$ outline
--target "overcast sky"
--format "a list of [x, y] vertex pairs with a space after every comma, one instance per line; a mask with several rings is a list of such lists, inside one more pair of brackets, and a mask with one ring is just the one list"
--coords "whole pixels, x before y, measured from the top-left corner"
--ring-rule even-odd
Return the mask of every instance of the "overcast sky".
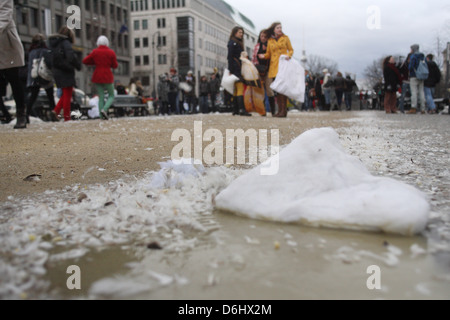
[[415, 43], [419, 44], [423, 53], [437, 52], [437, 38], [439, 34], [443, 45], [450, 40], [450, 2], [446, 0], [429, 0], [425, 1], [409, 0], [373, 0], [369, 1], [343, 0], [317, 0], [313, 1], [293, 0], [260, 0], [256, 1], [242, 0], [224, 0], [236, 8], [253, 21], [258, 31], [269, 26], [273, 21], [281, 21], [284, 33], [290, 37], [295, 52], [294, 57], [301, 59], [302, 51], [304, 45], [307, 54], [319, 55], [334, 60], [338, 65], [340, 71], [354, 73], [360, 79], [363, 75], [364, 69], [375, 60], [385, 55], [407, 55], [410, 50], [410, 46]]

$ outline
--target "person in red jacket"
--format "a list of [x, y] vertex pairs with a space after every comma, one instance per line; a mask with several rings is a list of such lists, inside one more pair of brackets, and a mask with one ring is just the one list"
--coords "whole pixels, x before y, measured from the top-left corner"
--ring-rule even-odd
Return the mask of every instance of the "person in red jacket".
[[[83, 64], [96, 66], [92, 77], [92, 81], [96, 86], [97, 91], [99, 98], [99, 113], [103, 119], [108, 120], [108, 111], [114, 101], [114, 77], [111, 69], [117, 69], [118, 64], [115, 52], [109, 48], [109, 40], [104, 36], [100, 36], [97, 41], [97, 48], [92, 51], [88, 56], [83, 59]], [[108, 92], [108, 99], [105, 104], [104, 97], [105, 90]]]

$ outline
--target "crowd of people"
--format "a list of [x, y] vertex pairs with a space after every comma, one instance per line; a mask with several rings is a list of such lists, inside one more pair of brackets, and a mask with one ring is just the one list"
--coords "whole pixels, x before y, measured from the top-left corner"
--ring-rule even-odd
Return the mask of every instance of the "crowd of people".
[[[386, 113], [405, 113], [405, 100], [408, 94], [411, 96], [411, 107], [407, 114], [415, 114], [419, 112], [422, 114], [436, 114], [436, 106], [434, 100], [434, 92], [435, 88], [441, 79], [441, 73], [438, 66], [433, 60], [434, 57], [431, 53], [426, 56], [422, 52], [421, 54], [419, 45], [415, 44], [411, 46], [411, 50], [404, 62], [397, 63], [393, 56], [386, 57], [383, 62], [383, 71], [384, 83], [383, 87], [384, 99], [384, 109]], [[400, 99], [396, 99], [398, 95]]]
[[[261, 31], [251, 60], [258, 73], [258, 81], [248, 82], [242, 75], [242, 55], [244, 51], [244, 29], [238, 26], [232, 29], [228, 44], [227, 71], [237, 79], [234, 83], [232, 93], [222, 89], [221, 82], [222, 77], [216, 67], [211, 75], [201, 75], [198, 83], [192, 70], [182, 78], [173, 67], [166, 73], [159, 76], [156, 91], [150, 96], [146, 96], [142, 83], [136, 79], [131, 79], [127, 88], [115, 79], [112, 70], [118, 67], [116, 54], [109, 46], [108, 37], [100, 36], [97, 40], [97, 47], [80, 62], [72, 47], [75, 40], [74, 32], [65, 26], [46, 40], [44, 35], [38, 34], [33, 37], [30, 48], [27, 53], [28, 61], [26, 66], [24, 50], [12, 18], [13, 7], [6, 5], [0, 18], [0, 37], [2, 49], [0, 63], [0, 93], [3, 97], [6, 93], [6, 85], [10, 83], [16, 105], [17, 124], [13, 128], [24, 129], [30, 121], [30, 116], [40, 116], [33, 107], [41, 89], [45, 90], [51, 109], [50, 117], [52, 121], [71, 121], [72, 98], [76, 84], [75, 71], [80, 70], [82, 64], [95, 67], [91, 81], [95, 86], [98, 98], [98, 115], [101, 119], [108, 120], [108, 112], [113, 104], [116, 95], [130, 95], [142, 98], [143, 103], [152, 99], [156, 114], [165, 115], [173, 115], [218, 112], [219, 106], [224, 105], [232, 110], [232, 115], [253, 116], [248, 110], [244, 96], [248, 86], [257, 86], [264, 91], [264, 104], [268, 114], [280, 118], [287, 117], [289, 97], [279, 92], [270, 89], [278, 74], [280, 56], [285, 55], [287, 60], [291, 59], [294, 53], [289, 37], [283, 33], [282, 24], [278, 22], [273, 23], [270, 27]], [[413, 45], [407, 59], [398, 65], [392, 55], [383, 60], [384, 84], [380, 91], [383, 95], [384, 108], [387, 113], [404, 112], [405, 98], [409, 91], [411, 95], [411, 110], [407, 113], [436, 113], [436, 107], [433, 100], [434, 88], [440, 80], [440, 72], [431, 54], [426, 57], [426, 65], [429, 73], [425, 79], [418, 69], [425, 59], [424, 54], [420, 53], [418, 45]], [[304, 100], [300, 109], [305, 111], [316, 110], [327, 111], [338, 110], [351, 110], [353, 97], [358, 90], [356, 83], [349, 75], [344, 76], [340, 71], [333, 76], [328, 69], [323, 69], [321, 74], [313, 74], [306, 70]], [[13, 119], [0, 98], [0, 110], [4, 117], [4, 122], [10, 123]], [[59, 101], [55, 105], [54, 88], [58, 87]], [[360, 93], [360, 101], [369, 101], [368, 95]], [[20, 72], [25, 69], [25, 82], [21, 81]], [[261, 115], [266, 116], [265, 111]]]

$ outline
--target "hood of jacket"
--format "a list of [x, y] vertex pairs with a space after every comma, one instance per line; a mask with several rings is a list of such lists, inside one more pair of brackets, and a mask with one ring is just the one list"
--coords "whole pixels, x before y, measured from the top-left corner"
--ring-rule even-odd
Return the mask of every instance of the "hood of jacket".
[[68, 37], [60, 34], [55, 34], [50, 36], [49, 37], [48, 41], [49, 43], [49, 47], [52, 48], [58, 47], [58, 46], [62, 41], [67, 40], [68, 40]]

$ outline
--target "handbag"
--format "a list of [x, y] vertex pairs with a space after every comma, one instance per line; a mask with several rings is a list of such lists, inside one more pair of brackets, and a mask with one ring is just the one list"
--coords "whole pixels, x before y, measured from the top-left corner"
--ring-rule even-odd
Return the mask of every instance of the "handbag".
[[227, 69], [225, 69], [224, 72], [224, 74], [222, 78], [221, 85], [224, 89], [232, 95], [234, 94], [234, 83], [240, 79], [236, 76], [230, 73], [231, 72]]

